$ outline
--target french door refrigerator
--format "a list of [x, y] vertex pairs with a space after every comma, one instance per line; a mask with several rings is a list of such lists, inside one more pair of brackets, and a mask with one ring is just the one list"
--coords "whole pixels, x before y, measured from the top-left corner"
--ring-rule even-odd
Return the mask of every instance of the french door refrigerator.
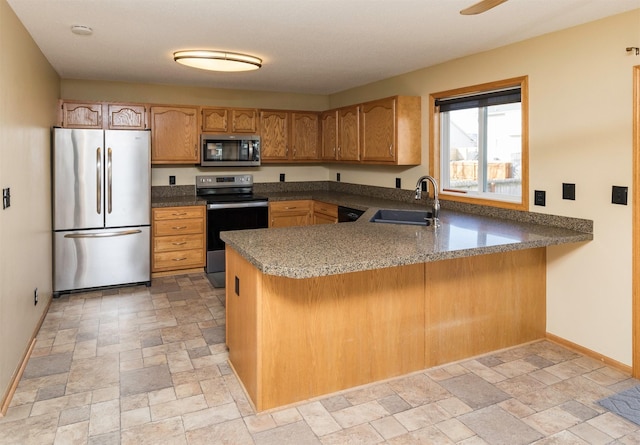
[[53, 128], [52, 168], [53, 250], [54, 254], [53, 279], [54, 296], [74, 290], [134, 283], [150, 283], [150, 132], [134, 130], [104, 130]]

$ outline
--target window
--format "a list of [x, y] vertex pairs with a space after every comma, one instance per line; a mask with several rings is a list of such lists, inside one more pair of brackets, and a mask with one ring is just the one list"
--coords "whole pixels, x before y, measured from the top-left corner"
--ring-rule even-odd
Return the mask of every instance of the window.
[[525, 77], [434, 94], [431, 96], [432, 104], [432, 173], [440, 180], [441, 198], [524, 210], [528, 210], [527, 88]]

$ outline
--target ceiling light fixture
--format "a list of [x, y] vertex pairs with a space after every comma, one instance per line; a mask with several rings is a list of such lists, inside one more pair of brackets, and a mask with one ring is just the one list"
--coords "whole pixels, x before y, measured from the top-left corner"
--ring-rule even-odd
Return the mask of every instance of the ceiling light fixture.
[[249, 55], [223, 51], [199, 50], [186, 50], [174, 52], [173, 56], [175, 61], [181, 64], [196, 68], [214, 71], [233, 72], [257, 70], [262, 66], [262, 59]]

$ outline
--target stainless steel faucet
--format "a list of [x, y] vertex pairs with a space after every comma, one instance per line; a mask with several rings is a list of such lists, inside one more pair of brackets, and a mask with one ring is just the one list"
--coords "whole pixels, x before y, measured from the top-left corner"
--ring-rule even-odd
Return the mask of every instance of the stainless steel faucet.
[[[416, 184], [415, 193], [415, 199], [417, 200], [421, 199], [422, 193], [421, 186], [424, 181], [431, 182], [434, 190], [434, 198], [432, 204], [432, 221], [433, 225], [437, 227], [439, 224], [439, 216], [440, 210], [439, 195], [439, 188], [436, 180], [432, 176], [426, 175], [419, 178]], [[428, 187], [427, 190], [428, 193]]]

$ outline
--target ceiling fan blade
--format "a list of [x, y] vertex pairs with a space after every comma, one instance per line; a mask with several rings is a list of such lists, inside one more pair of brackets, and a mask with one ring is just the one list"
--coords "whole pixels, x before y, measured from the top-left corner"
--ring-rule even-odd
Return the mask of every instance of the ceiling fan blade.
[[487, 11], [507, 1], [508, 0], [482, 0], [477, 3], [467, 8], [460, 11], [460, 14], [465, 15], [474, 15], [482, 13]]

